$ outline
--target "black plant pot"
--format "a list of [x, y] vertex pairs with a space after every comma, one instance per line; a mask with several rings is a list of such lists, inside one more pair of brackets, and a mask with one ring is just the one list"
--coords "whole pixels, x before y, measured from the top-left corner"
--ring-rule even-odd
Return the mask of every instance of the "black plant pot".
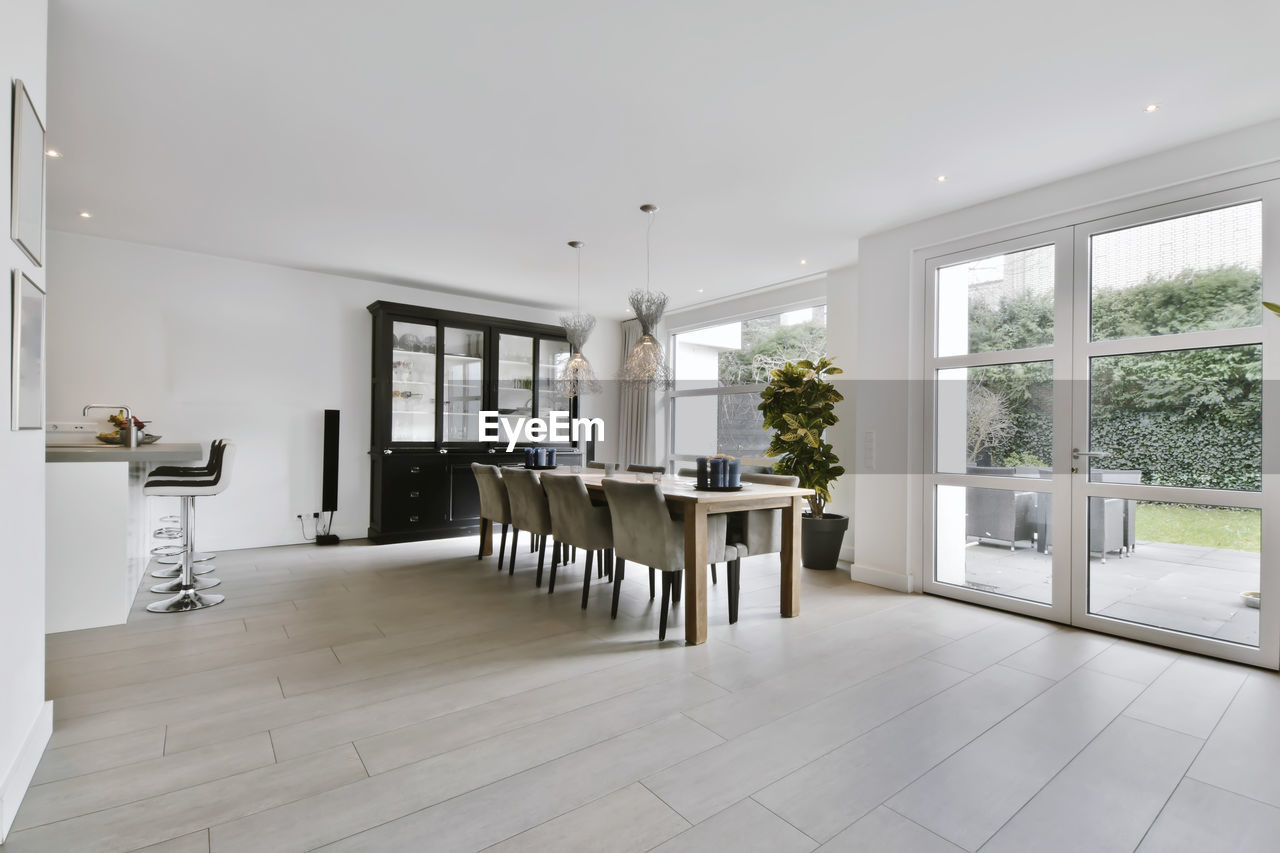
[[807, 569], [832, 570], [836, 568], [843, 539], [849, 523], [848, 516], [827, 513], [820, 519], [806, 515], [802, 516], [802, 563]]

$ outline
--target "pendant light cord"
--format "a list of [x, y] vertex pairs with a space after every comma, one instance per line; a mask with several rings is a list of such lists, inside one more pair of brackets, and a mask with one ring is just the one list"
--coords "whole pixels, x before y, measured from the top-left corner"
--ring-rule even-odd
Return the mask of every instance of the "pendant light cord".
[[650, 293], [651, 263], [651, 235], [652, 229], [656, 215], [656, 210], [648, 211], [649, 215], [649, 222], [646, 231], [646, 293]]
[[575, 247], [577, 258], [577, 302], [576, 309], [577, 313], [581, 314], [581, 245]]

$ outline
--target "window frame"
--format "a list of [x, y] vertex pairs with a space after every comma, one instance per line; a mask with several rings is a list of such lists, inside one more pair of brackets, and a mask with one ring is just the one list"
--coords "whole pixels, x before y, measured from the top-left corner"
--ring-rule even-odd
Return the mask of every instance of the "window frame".
[[[731, 396], [737, 394], [760, 394], [767, 386], [766, 382], [732, 385], [679, 389], [674, 379], [663, 397], [666, 410], [666, 448], [665, 461], [668, 468], [678, 468], [681, 462], [694, 462], [700, 454], [676, 453], [676, 399], [683, 398]], [[806, 309], [823, 308], [825, 314], [828, 304], [826, 298], [811, 298], [763, 308], [749, 312], [728, 314], [686, 325], [671, 326], [667, 331], [666, 343], [672, 375], [678, 369], [676, 341], [677, 336], [734, 323], [743, 323], [757, 319]], [[772, 466], [775, 460], [764, 455], [744, 456], [740, 458], [744, 465]]]

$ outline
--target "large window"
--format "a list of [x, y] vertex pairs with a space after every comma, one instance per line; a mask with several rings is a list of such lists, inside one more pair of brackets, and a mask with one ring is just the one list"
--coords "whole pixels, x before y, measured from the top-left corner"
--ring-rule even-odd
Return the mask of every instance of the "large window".
[[688, 460], [698, 456], [725, 453], [758, 464], [767, 464], [765, 452], [770, 442], [757, 407], [760, 393], [773, 370], [788, 361], [819, 358], [826, 353], [826, 306], [816, 305], [676, 333], [671, 344], [675, 380], [669, 403], [670, 453], [677, 460]]

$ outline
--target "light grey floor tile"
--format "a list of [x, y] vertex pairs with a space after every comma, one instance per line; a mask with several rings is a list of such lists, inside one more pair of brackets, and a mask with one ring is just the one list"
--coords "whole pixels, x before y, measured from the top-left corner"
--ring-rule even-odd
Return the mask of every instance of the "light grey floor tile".
[[351, 837], [323, 849], [337, 851], [370, 851], [421, 850], [425, 838], [439, 850], [461, 851], [482, 849], [597, 799], [601, 792], [623, 787], [662, 768], [712, 747], [721, 739], [692, 721], [676, 716], [572, 754]]
[[929, 654], [929, 659], [971, 672], [977, 672], [1036, 642], [1059, 629], [1046, 623], [1031, 619], [1021, 619], [1013, 622], [1001, 622], [959, 639]]
[[718, 695], [721, 689], [695, 676], [690, 675], [658, 684], [424, 760], [385, 772], [309, 799], [288, 804], [213, 828], [211, 841], [215, 850], [235, 851], [251, 843], [264, 844], [277, 851], [304, 850], [357, 833], [417, 811], [608, 740]]
[[264, 768], [98, 812], [10, 834], [5, 845], [5, 853], [94, 850], [100, 853], [120, 853], [200, 830], [211, 823], [226, 821], [283, 803], [309, 797], [366, 775], [354, 749], [349, 746]]
[[487, 849], [488, 853], [592, 853], [605, 850], [615, 853], [642, 853], [653, 848], [688, 828], [689, 824], [639, 783], [635, 783], [512, 837]]
[[1022, 853], [1029, 850], [1079, 851], [1128, 853], [1138, 845], [1203, 744], [1203, 740], [1122, 716], [1118, 718], [1020, 810], [982, 849], [983, 853]]
[[274, 764], [275, 760], [269, 737], [265, 733], [238, 740], [215, 745], [185, 756], [168, 756], [30, 787], [14, 822], [14, 829], [19, 830], [50, 823], [156, 796]]
[[891, 808], [963, 848], [977, 849], [1128, 705], [1142, 688], [1139, 684], [1082, 669], [1063, 679], [887, 802]]
[[1209, 736], [1246, 678], [1247, 672], [1243, 667], [1190, 657], [1183, 657], [1176, 661], [1147, 688], [1124, 713], [1129, 716], [1202, 738]]
[[1109, 638], [1089, 632], [1075, 630], [1059, 630], [1000, 661], [1003, 665], [1055, 680], [1059, 680], [1107, 649], [1114, 642]]
[[817, 843], [752, 799], [746, 799], [728, 808], [657, 847], [654, 853], [695, 853], [699, 851], [722, 850], [738, 853], [787, 853], [792, 850], [801, 853], [815, 849]]
[[1193, 778], [1280, 808], [1280, 676], [1270, 673], [1254, 673], [1243, 685], [1205, 745], [1188, 774]]
[[163, 754], [166, 726], [160, 725], [132, 732], [60, 748], [47, 749], [32, 780], [33, 786], [159, 757]]
[[1280, 834], [1280, 809], [1191, 779], [1184, 779], [1151, 828], [1138, 850], [1144, 853], [1274, 853]]
[[811, 761], [964, 679], [964, 672], [925, 660], [917, 660], [847, 689], [816, 704], [732, 740], [715, 749], [645, 780], [648, 787], [691, 822], [695, 824], [766, 786]]
[[1052, 685], [1050, 680], [997, 665], [989, 668], [944, 691], [847, 744], [819, 758], [756, 794], [754, 798], [818, 841], [826, 841]]
[[888, 808], [881, 806], [868, 814], [818, 849], [824, 853], [931, 853], [961, 853], [962, 849], [941, 838]]
[[1150, 684], [1180, 656], [1177, 652], [1125, 640], [1115, 640], [1111, 646], [1084, 664], [1085, 668], [1128, 679], [1144, 684]]
[[135, 853], [209, 853], [209, 835], [208, 830], [200, 830], [200, 831], [165, 841], [136, 850]]

